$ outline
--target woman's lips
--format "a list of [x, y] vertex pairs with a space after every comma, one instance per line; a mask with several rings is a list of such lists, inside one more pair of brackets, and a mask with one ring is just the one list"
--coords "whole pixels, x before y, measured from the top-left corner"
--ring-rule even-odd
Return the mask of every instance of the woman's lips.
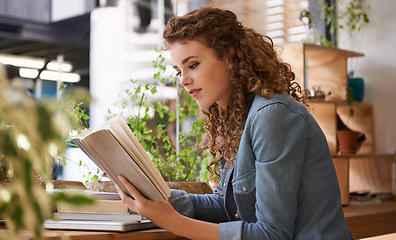
[[201, 90], [202, 89], [191, 89], [193, 90], [189, 90], [188, 93], [194, 98]]

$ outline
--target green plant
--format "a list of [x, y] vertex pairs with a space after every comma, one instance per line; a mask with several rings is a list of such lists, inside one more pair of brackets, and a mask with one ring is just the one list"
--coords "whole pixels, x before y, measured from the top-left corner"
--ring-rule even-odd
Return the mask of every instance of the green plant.
[[360, 105], [360, 101], [358, 101], [354, 98], [353, 94], [353, 90], [350, 86], [347, 90], [347, 94], [345, 102], [344, 102], [348, 108], [347, 107], [347, 112], [342, 111], [342, 113], [339, 117], [338, 130], [351, 130], [350, 125], [350, 121], [355, 115], [357, 110], [360, 113], [361, 117], [363, 113]]
[[[304, 25], [306, 25], [308, 28], [312, 28], [313, 27], [312, 16], [311, 12], [305, 9], [300, 12], [300, 16], [299, 17], [300, 21], [303, 21]], [[303, 20], [306, 19], [308, 20]]]
[[353, 89], [350, 87], [348, 87], [347, 91], [347, 95], [346, 102], [349, 107], [349, 115], [347, 123], [348, 126], [349, 120], [349, 119], [353, 117], [355, 114], [355, 110], [354, 106], [357, 106], [359, 111], [359, 114], [362, 115], [363, 115], [362, 110], [360, 106], [360, 101], [356, 100], [354, 97], [353, 93]]
[[352, 89], [349, 87], [348, 86], [347, 93], [347, 100], [346, 98], [347, 105], [351, 106], [350, 107], [349, 112], [349, 116], [352, 117], [353, 117], [355, 112], [353, 107], [352, 107], [354, 103], [355, 102], [356, 102], [355, 98], [353, 96]]
[[87, 110], [91, 101], [90, 95], [87, 89], [83, 88], [74, 87], [67, 91], [67, 84], [62, 83], [59, 89], [62, 93], [62, 102], [66, 103], [67, 110], [71, 112], [69, 114], [71, 121], [71, 126], [72, 132], [68, 136], [65, 142], [63, 150], [57, 159], [60, 163], [65, 166], [69, 163], [74, 163], [88, 172], [87, 174], [83, 174], [84, 181], [85, 185], [88, 181], [92, 180], [94, 181], [99, 180], [99, 175], [100, 169], [97, 167], [93, 167], [85, 163], [81, 160], [73, 159], [69, 159], [65, 157], [64, 153], [68, 147], [78, 147], [70, 139], [77, 134], [81, 134], [81, 132], [89, 129], [88, 122], [90, 118]]
[[[132, 89], [126, 90], [126, 97], [122, 99], [121, 107], [123, 110], [134, 109], [126, 119], [134, 133], [142, 144], [144, 148], [149, 154], [165, 180], [170, 181], [196, 181], [197, 179], [204, 180], [206, 168], [201, 166], [201, 161], [209, 155], [200, 147], [203, 140], [202, 136], [204, 132], [204, 119], [198, 118], [199, 108], [194, 99], [186, 93], [184, 89], [179, 91], [179, 95], [183, 100], [175, 103], [171, 101], [161, 100], [155, 99], [159, 86], [176, 86], [178, 78], [173, 75], [166, 76], [166, 67], [161, 50], [158, 50], [159, 56], [153, 61], [153, 65], [157, 72], [153, 75], [154, 83], [141, 83], [136, 80], [131, 80], [132, 85]], [[179, 127], [180, 123], [190, 122], [191, 126], [190, 131], [176, 131]], [[170, 108], [171, 104], [175, 104], [175, 111]], [[175, 135], [175, 140], [171, 138]], [[109, 109], [109, 113], [113, 112]]]
[[[342, 39], [346, 47], [351, 50], [355, 51], [359, 51], [361, 46], [361, 42], [363, 38], [364, 29], [366, 25], [370, 23], [369, 13], [370, 7], [365, 0], [349, 0], [345, 3], [344, 8], [340, 9], [339, 15], [338, 28], [346, 31], [350, 39]], [[349, 73], [349, 77], [353, 77], [356, 67], [358, 60], [357, 58], [348, 58]]]
[[321, 18], [325, 20], [325, 24], [329, 27], [329, 31], [331, 35], [332, 34], [335, 32], [337, 24], [335, 9], [335, 6], [330, 4], [326, 1], [322, 0], [319, 0], [319, 4], [321, 5]]
[[[330, 4], [326, 1], [322, 0], [319, 0], [319, 4], [321, 5], [321, 18], [325, 20], [325, 24], [328, 26], [330, 35], [331, 34], [335, 33], [337, 29], [345, 29], [348, 33], [351, 39], [352, 39], [351, 44], [352, 49], [356, 48], [356, 44], [357, 38], [362, 38], [358, 35], [370, 21], [368, 11], [370, 8], [365, 0], [341, 0], [337, 2], [337, 10], [335, 5]], [[329, 40], [328, 42], [330, 45], [331, 43]]]
[[349, 0], [349, 2], [347, 2], [346, 9], [342, 11], [341, 9], [340, 13], [339, 18], [346, 21], [339, 23], [339, 28], [346, 28], [348, 29], [350, 34], [355, 34], [352, 32], [358, 32], [362, 31], [362, 30], [366, 24], [369, 24], [370, 20], [367, 11], [371, 8], [366, 4], [365, 0]]
[[[56, 195], [50, 195], [45, 191], [51, 189], [52, 183], [51, 170], [55, 160], [62, 148], [70, 126], [69, 115], [60, 102], [50, 100], [46, 101], [37, 101], [27, 94], [19, 79], [8, 82], [2, 65], [0, 65], [0, 151], [1, 163], [4, 169], [5, 180], [0, 189], [0, 218], [5, 219], [8, 230], [7, 236], [0, 235], [2, 239], [17, 239], [20, 232], [25, 229], [38, 239], [42, 237], [44, 220], [51, 217], [53, 207], [60, 201], [66, 201], [71, 203], [84, 204], [92, 203], [93, 199], [80, 196], [73, 196], [64, 194]], [[45, 182], [46, 189], [42, 188], [41, 182]]]
[[312, 16], [311, 12], [305, 9], [300, 12], [299, 20], [303, 22], [307, 30], [307, 35], [305, 39], [304, 40], [305, 42], [318, 44], [326, 46], [330, 46], [332, 45], [331, 41], [327, 40], [326, 37], [318, 32], [312, 20]]

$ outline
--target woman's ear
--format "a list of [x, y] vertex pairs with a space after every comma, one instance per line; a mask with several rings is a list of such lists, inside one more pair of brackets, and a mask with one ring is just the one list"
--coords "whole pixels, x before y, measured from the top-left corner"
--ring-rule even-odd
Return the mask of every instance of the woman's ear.
[[232, 66], [232, 62], [230, 58], [227, 58], [227, 63], [229, 72], [231, 70], [233, 65]]
[[228, 66], [228, 70], [231, 70], [233, 67], [233, 63], [232, 59], [234, 58], [235, 54], [235, 49], [232, 47], [230, 47], [230, 50], [226, 57], [226, 62]]

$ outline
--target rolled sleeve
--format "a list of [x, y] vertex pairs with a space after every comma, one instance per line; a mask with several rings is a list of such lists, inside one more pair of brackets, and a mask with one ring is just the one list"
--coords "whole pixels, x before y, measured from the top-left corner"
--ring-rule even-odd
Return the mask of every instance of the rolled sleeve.
[[220, 239], [229, 240], [238, 240], [242, 239], [242, 228], [243, 222], [241, 221], [233, 221], [235, 222], [230, 222], [220, 223], [219, 226], [219, 237]]
[[192, 218], [194, 218], [194, 208], [192, 200], [189, 194], [184, 191], [171, 189], [171, 200], [173, 208], [178, 212], [183, 215]]

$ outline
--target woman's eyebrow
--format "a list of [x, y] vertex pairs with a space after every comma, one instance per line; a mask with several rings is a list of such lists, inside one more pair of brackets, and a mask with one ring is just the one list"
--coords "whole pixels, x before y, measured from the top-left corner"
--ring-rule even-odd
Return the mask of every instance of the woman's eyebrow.
[[[183, 65], [187, 62], [192, 58], [196, 58], [198, 56], [190, 56], [186, 57], [184, 60], [183, 58], [182, 65]], [[174, 65], [173, 66], [174, 69], [178, 68], [178, 66]]]
[[182, 64], [186, 64], [184, 63], [188, 62], [188, 60], [190, 60], [192, 58], [196, 58], [196, 56], [188, 56], [190, 57], [186, 57], [182, 62]]

